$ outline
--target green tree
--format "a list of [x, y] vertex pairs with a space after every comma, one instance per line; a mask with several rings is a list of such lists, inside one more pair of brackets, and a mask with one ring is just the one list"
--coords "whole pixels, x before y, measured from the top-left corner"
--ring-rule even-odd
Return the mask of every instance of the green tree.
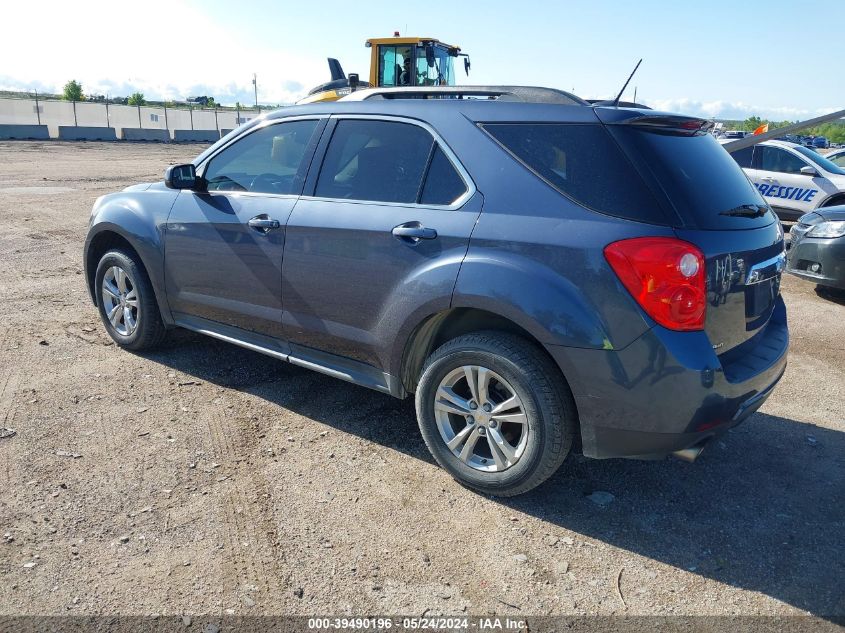
[[213, 97], [209, 97], [206, 105], [204, 106], [207, 108], [216, 108], [218, 107], [216, 102], [214, 98]]
[[84, 100], [82, 85], [81, 83], [75, 80], [70, 80], [64, 85], [63, 92], [63, 99], [70, 101], [80, 101]]
[[127, 104], [133, 106], [141, 106], [145, 104], [145, 99], [143, 93], [138, 92], [134, 92], [128, 99]]

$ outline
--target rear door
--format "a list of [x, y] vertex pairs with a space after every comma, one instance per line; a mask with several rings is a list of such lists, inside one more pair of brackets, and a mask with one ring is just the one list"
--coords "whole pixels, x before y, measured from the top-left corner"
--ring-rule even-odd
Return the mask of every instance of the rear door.
[[168, 301], [177, 318], [196, 317], [278, 338], [282, 337], [281, 271], [285, 242], [285, 224], [304, 183], [304, 176], [321, 127], [326, 122], [312, 118], [273, 123], [255, 129], [214, 155], [204, 167], [203, 175], [208, 186], [205, 191], [181, 191], [171, 211], [165, 231], [165, 266]]
[[480, 198], [458, 160], [433, 130], [417, 122], [392, 118], [335, 118], [320, 144], [326, 147], [319, 172], [313, 168], [304, 192], [288, 221], [285, 260], [283, 266], [284, 325], [286, 338], [291, 342], [292, 353], [307, 358], [317, 350], [387, 369], [387, 350], [392, 348], [400, 327], [416, 310], [435, 311], [448, 308], [457, 274], [480, 208]]

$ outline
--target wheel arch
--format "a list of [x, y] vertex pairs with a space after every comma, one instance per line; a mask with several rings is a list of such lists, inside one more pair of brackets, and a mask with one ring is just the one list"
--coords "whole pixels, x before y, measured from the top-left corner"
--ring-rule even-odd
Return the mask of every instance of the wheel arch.
[[[568, 379], [541, 341], [523, 326], [504, 316], [480, 308], [459, 307], [447, 309], [431, 315], [415, 328], [406, 342], [402, 354], [399, 372], [400, 381], [405, 393], [415, 393], [425, 360], [434, 350], [450, 340], [469, 333], [485, 331], [495, 331], [504, 332], [520, 337], [546, 354], [554, 366], [558, 368], [559, 376], [566, 388], [571, 393], [571, 387]], [[575, 412], [576, 442], [580, 451], [580, 420], [574, 398], [573, 405]]]
[[822, 202], [819, 206], [819, 208], [834, 206], [841, 204], [845, 204], [845, 192], [840, 192], [834, 194], [830, 196]]
[[144, 270], [150, 280], [160, 314], [165, 324], [172, 324], [172, 318], [167, 307], [163, 291], [158, 280], [148, 264], [149, 258], [144, 256], [142, 251], [132, 239], [114, 226], [102, 226], [98, 231], [90, 234], [86, 242], [84, 258], [84, 270], [87, 289], [94, 305], [98, 305], [95, 287], [95, 278], [98, 264], [105, 253], [111, 250], [118, 249], [133, 257]]

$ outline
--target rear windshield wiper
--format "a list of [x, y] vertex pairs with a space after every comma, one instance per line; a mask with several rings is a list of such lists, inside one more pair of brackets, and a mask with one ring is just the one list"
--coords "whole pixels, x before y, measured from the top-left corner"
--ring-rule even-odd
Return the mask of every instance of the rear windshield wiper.
[[743, 204], [726, 211], [720, 212], [719, 215], [730, 216], [751, 217], [749, 218], [762, 217], [768, 211], [768, 207], [765, 205], [749, 204]]

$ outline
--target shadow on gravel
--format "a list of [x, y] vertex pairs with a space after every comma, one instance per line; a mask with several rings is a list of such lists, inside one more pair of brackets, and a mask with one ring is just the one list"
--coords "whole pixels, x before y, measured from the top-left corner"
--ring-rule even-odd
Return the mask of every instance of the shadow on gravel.
[[[784, 418], [759, 413], [708, 446], [694, 465], [676, 461], [590, 460], [573, 454], [554, 477], [535, 491], [514, 499], [495, 500], [505, 506], [618, 548], [746, 590], [756, 591], [816, 615], [841, 619], [845, 614], [845, 434]], [[431, 459], [417, 430], [412, 399], [402, 401], [198, 335], [177, 331], [168, 348], [145, 356], [149, 359], [217, 385], [250, 393], [289, 410], [430, 463]], [[608, 491], [615, 497], [607, 506], [598, 506], [586, 496], [596, 491]]]
[[829, 287], [817, 285], [815, 289], [816, 294], [822, 299], [843, 305], [845, 305], [845, 290]]

